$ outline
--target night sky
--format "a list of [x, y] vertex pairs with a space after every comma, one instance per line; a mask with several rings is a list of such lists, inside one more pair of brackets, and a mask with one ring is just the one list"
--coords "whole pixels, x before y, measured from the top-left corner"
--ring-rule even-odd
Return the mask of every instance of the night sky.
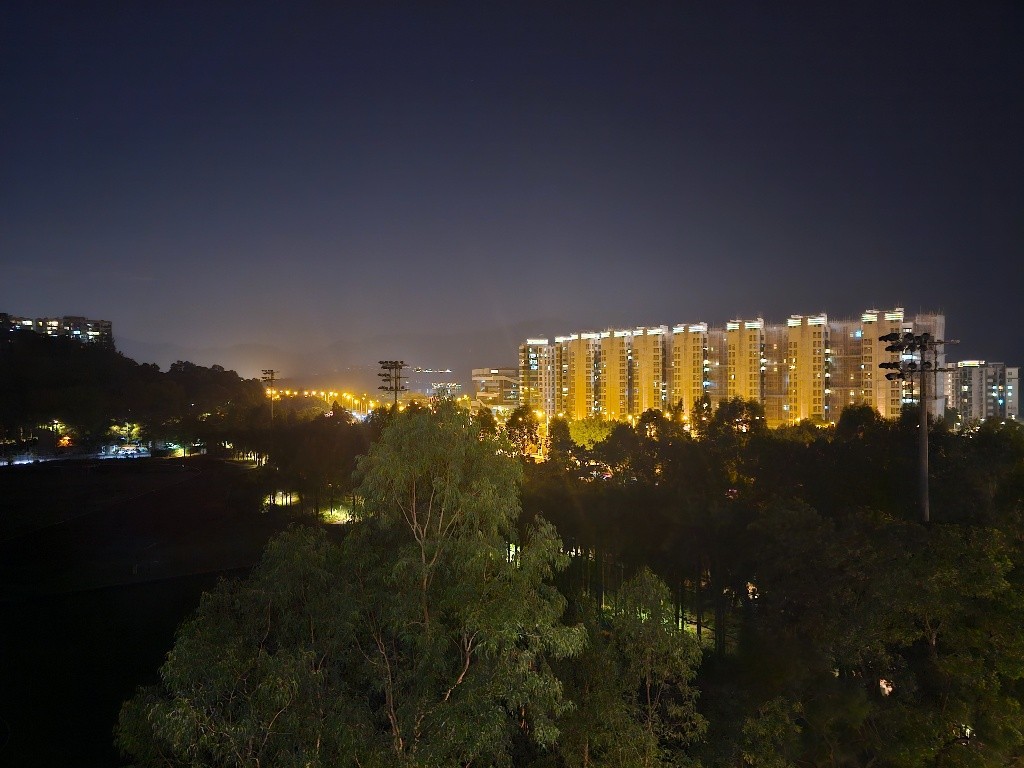
[[419, 365], [449, 366], [466, 379], [471, 367], [512, 364], [524, 337], [612, 327], [763, 317], [780, 322], [794, 312], [854, 316], [869, 307], [945, 311], [948, 336], [963, 341], [948, 356], [1024, 363], [1024, 257], [1024, 3], [523, 3], [61, 2], [0, 3], [0, 311], [29, 316], [76, 314], [112, 320], [119, 349], [141, 361], [219, 363], [250, 376], [272, 366], [286, 376], [329, 372], [397, 356]]

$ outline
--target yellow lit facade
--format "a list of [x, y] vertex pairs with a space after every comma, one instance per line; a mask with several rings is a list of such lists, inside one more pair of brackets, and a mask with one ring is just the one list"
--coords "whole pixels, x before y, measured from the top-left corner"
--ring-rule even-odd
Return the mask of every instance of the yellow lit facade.
[[881, 362], [897, 362], [900, 354], [886, 351], [887, 342], [879, 341], [879, 337], [894, 332], [902, 333], [912, 331], [912, 326], [904, 324], [904, 312], [902, 307], [887, 311], [869, 310], [862, 314], [861, 360], [862, 392], [863, 403], [875, 408], [884, 418], [895, 418], [899, 416], [903, 400], [903, 382], [896, 380], [891, 381], [886, 378], [886, 371], [878, 367]]
[[601, 408], [600, 353], [600, 334], [591, 332], [572, 334], [565, 343], [567, 354], [567, 393], [564, 413], [566, 418], [573, 420], [583, 419], [599, 416]]
[[681, 406], [686, 417], [692, 413], [695, 404], [700, 400], [709, 384], [708, 377], [708, 328], [706, 322], [697, 324], [681, 324], [673, 327], [671, 339], [672, 357], [669, 392], [669, 406], [674, 407]]
[[793, 315], [787, 322], [789, 380], [788, 385], [787, 422], [793, 424], [806, 420], [827, 423], [829, 414], [830, 377], [829, 358], [829, 326], [826, 314], [808, 316]]
[[601, 388], [601, 407], [600, 412], [603, 418], [618, 421], [626, 418], [631, 414], [629, 399], [632, 377], [633, 333], [627, 330], [604, 331], [600, 335], [600, 355], [599, 359]]
[[691, 324], [680, 324], [673, 327], [671, 337], [671, 362], [669, 380], [669, 405], [675, 407], [682, 404], [685, 419], [688, 420], [698, 402], [706, 395], [714, 408], [728, 398], [729, 378], [728, 336], [725, 328], [710, 328], [704, 322]]
[[629, 409], [630, 415], [638, 417], [644, 412], [652, 409], [665, 410], [667, 386], [666, 381], [666, 363], [667, 327], [663, 326], [641, 327], [634, 330], [632, 336], [632, 360], [630, 402]]
[[519, 394], [520, 402], [532, 409], [547, 410], [554, 407], [554, 376], [553, 351], [547, 338], [531, 338], [519, 347], [519, 369], [520, 381]]
[[751, 321], [733, 320], [726, 325], [727, 359], [726, 365], [728, 373], [726, 395], [728, 399], [738, 398], [755, 401], [759, 403], [763, 403], [764, 343], [764, 320], [760, 318]]
[[[888, 419], [898, 416], [904, 403], [914, 401], [919, 385], [887, 380], [878, 364], [898, 359], [877, 337], [893, 332], [928, 333], [941, 340], [945, 332], [943, 315], [922, 313], [909, 320], [901, 307], [888, 310], [866, 310], [858, 319], [832, 320], [825, 313], [791, 316], [784, 325], [767, 325], [762, 318], [729, 321], [724, 328], [701, 323], [655, 326], [558, 336], [552, 345], [545, 339], [530, 339], [520, 347], [521, 399], [550, 417], [628, 419], [653, 408], [664, 410], [681, 405], [687, 419], [705, 393], [714, 408], [726, 399], [740, 398], [761, 403], [770, 427], [806, 421], [834, 423], [847, 406], [868, 404]], [[929, 405], [934, 414], [941, 414], [948, 378], [934, 375], [929, 378]], [[943, 368], [945, 356], [938, 350], [932, 363]]]

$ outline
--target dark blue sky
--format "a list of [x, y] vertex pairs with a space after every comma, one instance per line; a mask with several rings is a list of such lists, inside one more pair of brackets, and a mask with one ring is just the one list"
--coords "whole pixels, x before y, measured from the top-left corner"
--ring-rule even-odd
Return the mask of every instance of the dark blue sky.
[[142, 361], [220, 362], [250, 375], [271, 366], [293, 375], [373, 363], [383, 357], [457, 369], [512, 363], [521, 338], [620, 325], [707, 321], [816, 312], [848, 317], [870, 306], [945, 310], [949, 335], [963, 341], [950, 355], [1024, 362], [1021, 286], [1024, 233], [1024, 7], [1017, 3], [323, 3], [50, 3], [37, 1], [0, 6], [0, 310], [23, 315], [80, 314], [111, 319], [120, 349]]

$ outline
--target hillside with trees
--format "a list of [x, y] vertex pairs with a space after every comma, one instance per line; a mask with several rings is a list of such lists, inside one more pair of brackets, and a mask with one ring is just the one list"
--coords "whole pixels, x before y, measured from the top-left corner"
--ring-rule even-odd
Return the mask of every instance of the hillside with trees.
[[166, 441], [181, 444], [200, 442], [214, 446], [231, 439], [253, 437], [265, 420], [266, 400], [261, 383], [254, 379], [245, 379], [216, 365], [209, 368], [178, 360], [164, 373], [154, 364], [139, 364], [108, 346], [81, 343], [69, 338], [52, 338], [32, 333], [15, 333], [0, 341], [0, 440], [24, 442], [43, 439], [52, 428], [66, 436], [72, 448], [93, 448], [118, 435], [144, 441]]

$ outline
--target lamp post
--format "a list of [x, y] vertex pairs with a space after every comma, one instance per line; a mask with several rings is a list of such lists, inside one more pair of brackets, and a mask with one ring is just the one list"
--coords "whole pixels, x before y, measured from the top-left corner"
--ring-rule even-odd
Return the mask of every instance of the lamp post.
[[[888, 342], [885, 351], [899, 354], [899, 360], [879, 363], [879, 368], [889, 370], [885, 375], [887, 380], [909, 380], [912, 393], [914, 375], [919, 373], [919, 439], [918, 454], [919, 496], [923, 523], [930, 523], [928, 451], [928, 374], [935, 374], [947, 370], [937, 367], [937, 349], [947, 343], [957, 343], [935, 339], [928, 333], [917, 334], [893, 332], [879, 337], [879, 341]], [[932, 353], [932, 361], [927, 360], [927, 352]], [[905, 358], [916, 354], [919, 360]]]

